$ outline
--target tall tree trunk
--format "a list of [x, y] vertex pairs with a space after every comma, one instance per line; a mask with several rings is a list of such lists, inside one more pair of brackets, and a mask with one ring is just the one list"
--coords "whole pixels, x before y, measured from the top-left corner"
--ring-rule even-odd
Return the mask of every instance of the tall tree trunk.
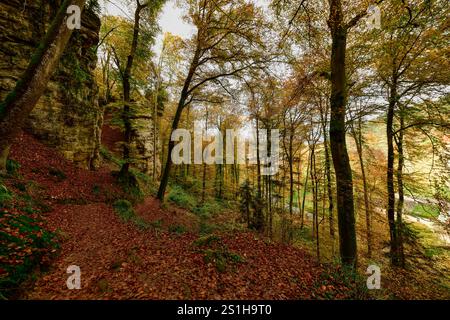
[[167, 187], [171, 167], [172, 163], [171, 155], [174, 147], [174, 142], [171, 138], [172, 132], [176, 130], [178, 126], [183, 108], [186, 101], [187, 95], [182, 94], [179, 101], [178, 105], [172, 125], [171, 133], [169, 139], [167, 150], [167, 155], [165, 164], [161, 179], [160, 185], [158, 191], [157, 197], [160, 201], [164, 201], [165, 191]]
[[397, 144], [398, 156], [397, 179], [398, 194], [397, 211], [397, 226], [398, 238], [397, 238], [399, 266], [404, 267], [405, 265], [405, 260], [403, 242], [403, 238], [404, 228], [402, 218], [404, 202], [404, 191], [403, 178], [404, 156], [403, 144], [404, 136], [403, 130], [404, 128], [404, 111], [400, 110], [399, 114], [400, 122], [400, 127], [398, 135]]
[[46, 89], [49, 81], [69, 41], [73, 31], [67, 27], [67, 8], [71, 5], [76, 5], [83, 11], [86, 0], [64, 0], [45, 36], [36, 51], [33, 55], [27, 68], [14, 88], [0, 104], [0, 171], [6, 171], [6, 163], [12, 142], [19, 132], [28, 116]]
[[199, 61], [200, 57], [200, 53], [199, 44], [197, 44], [197, 47], [193, 57], [189, 71], [184, 83], [183, 87], [172, 124], [167, 151], [167, 157], [163, 172], [161, 177], [161, 181], [158, 189], [157, 198], [161, 201], [165, 200], [164, 199], [170, 173], [172, 163], [171, 154], [173, 149], [175, 145], [171, 138], [172, 134], [178, 127], [182, 112], [186, 104], [186, 101], [189, 95], [189, 89], [194, 74], [198, 66]]
[[138, 0], [137, 2], [137, 6], [135, 11], [132, 42], [130, 52], [127, 58], [127, 61], [125, 69], [123, 73], [123, 93], [124, 105], [122, 114], [122, 118], [125, 130], [124, 134], [123, 155], [124, 164], [122, 166], [120, 175], [128, 180], [130, 163], [130, 146], [132, 138], [132, 130], [130, 118], [131, 86], [130, 81], [133, 64], [137, 49], [139, 39], [140, 27], [141, 11], [146, 8], [149, 4], [140, 5]]
[[318, 206], [318, 193], [319, 193], [317, 172], [316, 163], [315, 146], [316, 142], [314, 140], [311, 152], [311, 181], [313, 197], [313, 217], [312, 238], [316, 238], [316, 253], [318, 261], [320, 261], [320, 253], [319, 232], [319, 224], [318, 213], [319, 215]]
[[357, 250], [353, 196], [353, 187], [352, 174], [346, 144], [345, 117], [346, 112], [347, 96], [346, 55], [347, 33], [347, 28], [344, 24], [341, 0], [330, 0], [330, 21], [332, 41], [331, 68], [331, 93], [330, 104], [331, 108], [330, 129], [330, 144], [332, 156], [336, 177], [336, 185], [338, 221], [340, 246], [340, 254], [343, 264], [349, 266], [356, 266], [357, 262]]
[[310, 159], [311, 155], [310, 154], [311, 150], [309, 147], [308, 161], [307, 165], [307, 169], [305, 177], [304, 185], [303, 190], [302, 200], [301, 211], [301, 228], [302, 230], [304, 226], [304, 222], [305, 204], [306, 200], [307, 186], [308, 182], [311, 163]]
[[293, 237], [292, 223], [293, 221], [293, 211], [294, 189], [294, 182], [293, 161], [293, 137], [294, 131], [292, 127], [289, 138], [289, 158], [288, 156], [289, 164], [289, 179], [290, 183], [289, 196], [289, 222], [288, 226], [289, 242], [291, 242]]
[[156, 169], [157, 149], [157, 140], [158, 142], [157, 136], [159, 129], [157, 125], [158, 123], [158, 108], [159, 80], [157, 80], [157, 84], [155, 87], [154, 99], [153, 114], [153, 151], [152, 172], [152, 180], [156, 182]]
[[161, 86], [161, 73], [163, 58], [164, 44], [162, 50], [158, 63], [157, 70], [155, 70], [155, 87], [154, 100], [153, 121], [153, 160], [152, 177], [153, 181], [156, 181], [157, 177], [156, 171], [157, 165], [158, 144], [159, 140], [160, 128], [160, 118], [158, 114], [159, 106], [159, 98]]
[[320, 109], [324, 142], [325, 169], [327, 187], [328, 203], [329, 228], [329, 231], [332, 242], [332, 255], [335, 256], [335, 235], [334, 218], [333, 209], [334, 211], [333, 195], [332, 191], [331, 168], [331, 164], [329, 151], [328, 134], [327, 130], [328, 114], [328, 109], [324, 112]]
[[[221, 163], [220, 163], [216, 165], [215, 175], [216, 187], [216, 198], [219, 199], [223, 199], [223, 190], [226, 185], [226, 165]], [[222, 130], [222, 123], [221, 125], [220, 123], [219, 128], [223, 138], [225, 134], [224, 130]], [[225, 154], [226, 146], [226, 141], [222, 146], [222, 154]]]
[[[207, 171], [206, 163], [203, 163], [203, 169], [202, 186], [202, 190], [201, 203], [203, 204], [205, 200], [206, 184], [206, 169]], [[208, 132], [208, 110], [206, 107], [205, 122], [205, 133], [207, 136]]]
[[316, 187], [315, 166], [315, 143], [314, 141], [311, 148], [310, 159], [311, 167], [310, 171], [311, 185], [312, 196], [313, 208], [312, 216], [313, 214], [312, 225], [312, 238], [314, 239], [316, 235], [316, 224], [315, 226], [316, 220], [316, 207], [317, 203], [316, 199], [317, 199], [316, 195], [317, 195]]
[[259, 119], [257, 114], [256, 119], [256, 147], [257, 153], [256, 151], [257, 163], [257, 195], [258, 199], [260, 199], [262, 194], [261, 185], [261, 170], [260, 153], [260, 149], [259, 130]]
[[400, 265], [398, 248], [397, 229], [395, 218], [395, 201], [394, 178], [394, 144], [393, 124], [395, 108], [397, 101], [397, 84], [394, 77], [394, 81], [390, 87], [390, 92], [387, 116], [387, 124], [386, 128], [388, 153], [387, 154], [387, 186], [388, 200], [387, 213], [390, 235], [390, 254], [391, 262], [395, 267]]
[[[237, 157], [234, 157], [234, 162], [232, 166], [233, 170], [233, 174], [235, 183], [235, 194], [237, 198], [239, 194], [240, 178], [240, 167], [238, 163], [237, 162]], [[237, 147], [235, 144], [234, 149], [234, 153], [235, 155], [237, 151]]]
[[[268, 210], [269, 218], [269, 230], [270, 238], [274, 237], [273, 236], [273, 220], [272, 199], [272, 188], [273, 190], [272, 183], [272, 177], [271, 175], [267, 175], [267, 179], [268, 183], [267, 185], [268, 191], [268, 200], [267, 198], [268, 203], [268, 207], [269, 211]], [[268, 158], [271, 159], [271, 130], [272, 126], [271, 123], [269, 124], [267, 132], [268, 132], [267, 137], [267, 148]]]
[[361, 117], [358, 120], [358, 127], [356, 132], [354, 128], [352, 128], [352, 132], [355, 142], [357, 150], [360, 166], [362, 178], [363, 186], [364, 200], [366, 223], [366, 227], [367, 247], [368, 257], [371, 258], [372, 254], [372, 244], [371, 221], [371, 211], [369, 197], [368, 185], [367, 181], [364, 161], [363, 154], [363, 143], [362, 138]]

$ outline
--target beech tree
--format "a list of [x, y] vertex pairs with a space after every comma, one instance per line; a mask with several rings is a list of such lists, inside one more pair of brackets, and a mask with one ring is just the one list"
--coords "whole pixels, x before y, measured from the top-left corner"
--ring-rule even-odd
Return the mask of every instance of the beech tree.
[[[449, 10], [447, 1], [424, 2], [418, 2], [413, 5], [406, 5], [401, 1], [393, 1], [386, 4], [384, 9], [386, 13], [384, 29], [377, 36], [374, 46], [381, 45], [376, 51], [376, 72], [382, 83], [387, 89], [386, 93], [387, 99], [386, 129], [387, 145], [387, 165], [386, 182], [388, 198], [387, 207], [387, 214], [390, 232], [391, 261], [394, 266], [405, 266], [403, 243], [404, 226], [402, 220], [404, 193], [402, 174], [404, 165], [403, 142], [403, 134], [408, 127], [442, 126], [446, 123], [429, 112], [427, 118], [414, 121], [408, 126], [405, 122], [406, 111], [411, 105], [413, 100], [428, 100], [431, 93], [435, 96], [440, 94], [434, 89], [449, 83], [448, 72], [441, 72], [447, 69], [448, 63], [445, 56], [449, 46], [444, 45], [442, 31], [446, 22], [444, 16]], [[396, 209], [395, 186], [395, 176], [397, 176], [398, 200]], [[398, 160], [397, 170], [395, 170], [395, 146], [397, 146]]]
[[[353, 184], [351, 168], [347, 150], [346, 135], [346, 112], [348, 96], [348, 82], [346, 66], [346, 61], [347, 39], [349, 31], [356, 26], [361, 19], [367, 14], [367, 8], [364, 7], [361, 11], [347, 21], [345, 17], [341, 0], [332, 0], [329, 2], [330, 8], [330, 14], [328, 22], [332, 39], [331, 68], [330, 127], [329, 131], [330, 137], [330, 147], [336, 176], [337, 204], [340, 247], [340, 254], [343, 263], [350, 266], [355, 266], [357, 262], [357, 249], [355, 225], [353, 194]], [[378, 4], [382, 2], [378, 0]]]
[[[130, 120], [131, 112], [131, 84], [133, 65], [138, 49], [140, 36], [142, 37], [141, 25], [143, 20], [150, 26], [146, 27], [148, 32], [150, 29], [150, 38], [153, 38], [152, 30], [156, 30], [156, 18], [158, 13], [165, 1], [166, 0], [152, 1], [146, 1], [141, 3], [141, 0], [136, 0], [135, 6], [133, 26], [133, 33], [129, 50], [125, 63], [122, 62], [117, 53], [114, 47], [112, 48], [119, 73], [122, 81], [123, 97], [123, 103], [124, 101], [122, 116], [124, 127], [124, 132], [123, 155], [124, 162], [121, 168], [120, 175], [123, 179], [129, 183], [133, 183], [133, 178], [129, 175], [130, 161], [130, 146], [132, 138], [132, 129]], [[156, 123], [156, 119], [153, 119]]]
[[[171, 132], [177, 129], [184, 109], [193, 102], [195, 94], [203, 87], [212, 83], [219, 89], [226, 89], [222, 79], [229, 77], [237, 77], [247, 69], [261, 67], [264, 59], [261, 53], [265, 48], [260, 34], [264, 26], [262, 13], [255, 5], [242, 0], [230, 2], [223, 0], [216, 1], [208, 0], [188, 0], [184, 3], [188, 6], [188, 20], [198, 29], [195, 35], [189, 42], [191, 56], [178, 102], [177, 108], [172, 123]], [[157, 196], [160, 200], [164, 200], [172, 163], [171, 154], [175, 143], [169, 138], [167, 150], [167, 156], [160, 183]]]

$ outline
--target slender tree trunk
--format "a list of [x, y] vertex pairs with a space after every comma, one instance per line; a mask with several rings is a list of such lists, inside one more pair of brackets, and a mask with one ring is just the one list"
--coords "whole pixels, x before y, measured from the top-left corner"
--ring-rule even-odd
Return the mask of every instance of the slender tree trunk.
[[261, 185], [261, 170], [260, 153], [260, 149], [259, 130], [259, 119], [257, 115], [256, 117], [256, 147], [257, 153], [256, 151], [257, 163], [257, 190], [258, 194], [257, 195], [258, 199], [260, 199], [262, 194]]
[[177, 108], [172, 124], [171, 132], [169, 137], [169, 141], [167, 151], [167, 157], [163, 172], [161, 178], [161, 180], [157, 195], [157, 198], [161, 201], [165, 200], [164, 199], [170, 173], [172, 163], [171, 154], [173, 149], [175, 145], [171, 138], [172, 134], [178, 127], [182, 112], [186, 104], [186, 101], [188, 97], [189, 88], [194, 74], [198, 66], [200, 55], [200, 51], [198, 46], [197, 46], [188, 74], [185, 80]]
[[[202, 192], [201, 203], [203, 204], [205, 200], [206, 184], [206, 169], [207, 171], [206, 163], [203, 163], [203, 169], [202, 188]], [[208, 109], [206, 109], [205, 120], [205, 130], [206, 136], [208, 133]]]
[[368, 257], [371, 258], [372, 254], [372, 244], [371, 221], [371, 210], [370, 206], [368, 185], [366, 175], [363, 153], [362, 131], [361, 124], [361, 119], [358, 119], [358, 125], [357, 132], [353, 129], [353, 135], [357, 149], [361, 172], [363, 185], [364, 199], [365, 212], [366, 222], [366, 231], [367, 243]]
[[158, 120], [158, 110], [159, 79], [157, 80], [157, 84], [155, 87], [154, 99], [153, 114], [153, 154], [152, 173], [152, 177], [153, 181], [156, 181], [156, 170], [157, 148], [157, 135], [159, 131], [157, 126]]
[[316, 224], [315, 226], [316, 220], [316, 212], [317, 198], [315, 170], [315, 142], [313, 142], [313, 143], [310, 155], [310, 159], [311, 167], [310, 172], [311, 184], [312, 198], [313, 206], [313, 210], [312, 215], [313, 213], [312, 226], [312, 238], [314, 239], [316, 236]]
[[304, 222], [305, 204], [306, 200], [307, 186], [308, 182], [311, 163], [310, 159], [311, 155], [310, 156], [311, 149], [309, 149], [307, 169], [305, 177], [303, 193], [302, 199], [301, 214], [301, 228], [302, 230], [304, 226]]
[[135, 12], [132, 43], [129, 55], [128, 55], [125, 69], [123, 73], [123, 93], [124, 105], [122, 114], [122, 118], [125, 130], [124, 134], [123, 155], [124, 163], [122, 166], [120, 175], [123, 177], [128, 179], [129, 175], [130, 161], [130, 146], [132, 139], [132, 130], [130, 118], [131, 86], [130, 81], [133, 64], [138, 45], [140, 28], [141, 11], [146, 8], [149, 4], [141, 5], [138, 3]]
[[297, 207], [300, 213], [301, 205], [300, 195], [301, 189], [301, 155], [298, 160], [299, 160], [298, 165], [297, 183]]
[[334, 214], [333, 212], [334, 208], [332, 187], [331, 172], [331, 163], [329, 151], [328, 134], [327, 130], [328, 114], [328, 109], [324, 113], [321, 108], [322, 127], [324, 142], [325, 169], [327, 187], [328, 203], [329, 228], [329, 231], [332, 242], [332, 255], [335, 256], [335, 235], [334, 218]]
[[[215, 173], [216, 195], [217, 200], [218, 199], [222, 199], [223, 197], [223, 189], [225, 185], [226, 187], [226, 175], [225, 177], [226, 166], [220, 163], [216, 165]], [[226, 147], [225, 142], [223, 145], [222, 154], [225, 154]], [[222, 137], [225, 136], [220, 124], [219, 129], [222, 134]]]
[[330, 104], [331, 108], [330, 129], [330, 144], [332, 156], [336, 177], [336, 185], [338, 221], [341, 259], [344, 265], [355, 267], [357, 263], [357, 250], [353, 195], [353, 186], [352, 175], [346, 143], [345, 119], [347, 99], [346, 53], [347, 37], [347, 28], [344, 24], [341, 0], [330, 0], [330, 21], [332, 41], [331, 68], [331, 93]]
[[291, 242], [293, 237], [292, 223], [293, 221], [293, 211], [294, 189], [294, 182], [293, 161], [293, 137], [294, 131], [292, 128], [291, 133], [289, 139], [289, 158], [288, 156], [289, 164], [289, 179], [290, 183], [289, 196], [289, 216], [290, 214], [289, 221], [288, 230], [289, 238], [289, 242]]
[[[268, 199], [269, 219], [269, 232], [271, 239], [273, 236], [273, 220], [272, 199], [272, 177], [271, 175], [267, 175], [267, 179], [268, 183], [267, 187], [268, 189]], [[270, 160], [271, 156], [271, 130], [272, 126], [271, 123], [268, 127], [267, 142], [267, 149], [268, 157]]]
[[400, 110], [400, 127], [397, 142], [398, 156], [397, 179], [398, 194], [397, 211], [397, 217], [398, 247], [398, 252], [399, 266], [404, 267], [405, 265], [404, 249], [403, 244], [403, 235], [404, 229], [402, 218], [404, 203], [404, 193], [403, 178], [404, 156], [403, 145], [404, 135], [403, 131], [404, 125], [404, 117], [403, 110]]
[[6, 163], [11, 145], [14, 139], [20, 131], [26, 119], [46, 89], [49, 81], [69, 41], [73, 31], [67, 27], [67, 8], [71, 5], [75, 5], [79, 7], [83, 10], [86, 0], [65, 0], [59, 9], [56, 16], [36, 51], [33, 55], [27, 68], [14, 88], [0, 104], [0, 171], [6, 171]]
[[171, 154], [174, 147], [174, 142], [171, 138], [172, 132], [176, 130], [180, 121], [181, 115], [187, 96], [182, 94], [180, 98], [177, 110], [172, 124], [172, 128], [168, 143], [166, 163], [162, 175], [160, 185], [158, 191], [157, 197], [160, 201], [164, 201], [165, 192], [168, 182], [171, 167], [172, 163]]
[[316, 253], [318, 261], [320, 261], [320, 253], [319, 232], [319, 224], [318, 213], [319, 215], [318, 206], [318, 192], [319, 194], [318, 186], [318, 182], [316, 162], [315, 147], [315, 143], [314, 141], [311, 153], [311, 179], [313, 198], [313, 217], [312, 238], [316, 238]]
[[388, 200], [387, 213], [390, 235], [390, 250], [391, 262], [395, 267], [400, 265], [398, 249], [397, 228], [395, 220], [395, 201], [394, 178], [394, 143], [393, 124], [395, 108], [397, 101], [397, 85], [395, 79], [390, 88], [390, 93], [387, 117], [387, 124], [386, 128], [387, 136], [387, 145], [388, 149], [387, 158], [387, 186]]
[[[186, 113], [186, 127], [189, 131], [190, 125], [190, 106], [187, 106]], [[184, 165], [185, 167], [185, 175], [186, 177], [189, 176], [190, 168], [190, 164], [188, 163]], [[191, 148], [191, 153], [192, 155], [194, 151], [193, 149], [193, 145]]]
[[[235, 193], [237, 198], [239, 194], [240, 178], [240, 167], [238, 163], [237, 162], [237, 157], [234, 157], [233, 171], [235, 183]], [[234, 153], [235, 155], [237, 151], [237, 147], [235, 144], [234, 149]]]
[[155, 86], [154, 100], [153, 121], [153, 162], [153, 169], [152, 178], [155, 182], [157, 178], [156, 170], [157, 166], [158, 142], [160, 141], [159, 137], [160, 131], [160, 118], [158, 114], [159, 102], [159, 97], [161, 86], [161, 76], [162, 62], [163, 60], [164, 44], [162, 50], [158, 63], [157, 71], [155, 69], [155, 79], [156, 77]]

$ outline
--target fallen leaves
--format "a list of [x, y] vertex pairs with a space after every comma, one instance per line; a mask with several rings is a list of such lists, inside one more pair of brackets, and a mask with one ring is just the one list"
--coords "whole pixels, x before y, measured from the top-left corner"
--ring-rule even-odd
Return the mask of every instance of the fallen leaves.
[[[191, 231], [179, 234], [162, 231], [158, 233], [139, 229], [133, 224], [123, 222], [114, 212], [108, 201], [108, 193], [120, 192], [106, 167], [94, 172], [78, 168], [62, 158], [57, 152], [40, 144], [30, 136], [22, 134], [12, 152], [14, 158], [22, 164], [21, 174], [27, 179], [33, 180], [42, 186], [53, 209], [45, 217], [49, 228], [60, 235], [61, 246], [58, 257], [53, 260], [49, 272], [38, 279], [33, 288], [25, 296], [30, 299], [310, 299], [316, 297], [314, 284], [318, 281], [323, 270], [306, 251], [286, 245], [268, 242], [251, 232], [238, 232], [231, 234], [219, 234], [221, 243], [227, 250], [227, 257], [233, 260], [240, 256], [246, 263], [233, 263], [232, 268], [227, 268], [219, 272], [212, 262], [219, 257], [211, 251], [213, 260], [205, 261], [203, 252], [192, 244], [199, 236]], [[156, 219], [171, 224], [174, 217], [189, 224], [192, 216], [187, 212], [178, 210], [175, 214], [160, 208], [159, 201], [148, 197], [136, 210], [137, 214], [150, 222]], [[82, 290], [68, 290], [65, 284], [68, 276], [65, 269], [72, 264], [80, 266]], [[56, 180], [43, 169], [51, 166], [62, 172], [65, 178]], [[93, 190], [103, 190], [102, 194], [94, 194]], [[11, 226], [8, 232], [15, 232]]]

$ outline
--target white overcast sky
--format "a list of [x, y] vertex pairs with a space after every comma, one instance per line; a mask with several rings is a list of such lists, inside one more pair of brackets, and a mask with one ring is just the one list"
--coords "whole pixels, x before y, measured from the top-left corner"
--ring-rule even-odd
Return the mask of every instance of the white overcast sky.
[[[194, 26], [188, 24], [182, 20], [183, 12], [180, 8], [175, 5], [175, 0], [168, 0], [164, 6], [158, 21], [162, 31], [158, 36], [156, 44], [157, 53], [160, 49], [162, 41], [162, 37], [165, 32], [169, 32], [175, 35], [177, 35], [185, 39], [190, 37], [194, 33], [195, 29]], [[125, 5], [123, 0], [103, 0], [99, 2], [102, 4], [102, 14], [107, 15], [113, 15], [133, 17], [132, 8], [129, 8]]]
[[[156, 43], [156, 53], [158, 53], [161, 47], [163, 34], [167, 32], [177, 35], [185, 39], [189, 38], [195, 31], [195, 27], [183, 21], [182, 17], [184, 13], [176, 4], [176, 0], [168, 0], [165, 4], [161, 13], [160, 14], [158, 23], [159, 23], [162, 32], [158, 35]], [[131, 19], [133, 16], [133, 9], [126, 6], [124, 0], [99, 0], [102, 7], [102, 14], [107, 15], [126, 16]], [[255, 0], [254, 2], [264, 7], [268, 5], [268, 0]]]

